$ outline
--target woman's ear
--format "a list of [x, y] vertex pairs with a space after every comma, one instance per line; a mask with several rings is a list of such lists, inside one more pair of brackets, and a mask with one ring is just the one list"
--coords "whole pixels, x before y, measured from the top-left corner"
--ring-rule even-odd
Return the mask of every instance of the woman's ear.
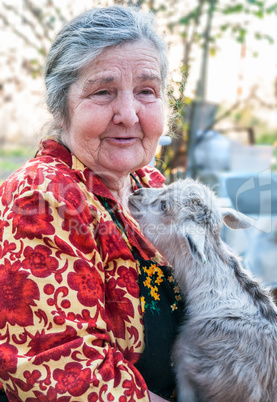
[[63, 128], [64, 126], [64, 119], [61, 117], [60, 113], [55, 113], [53, 114], [55, 125], [58, 128]]

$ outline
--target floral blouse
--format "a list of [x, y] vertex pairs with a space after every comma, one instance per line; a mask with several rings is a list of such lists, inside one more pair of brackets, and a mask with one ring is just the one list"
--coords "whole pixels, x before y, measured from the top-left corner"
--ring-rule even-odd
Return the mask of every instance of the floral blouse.
[[[149, 394], [144, 380], [135, 366], [144, 349], [142, 310], [145, 302], [139, 298], [138, 271], [136, 262], [127, 244], [100, 200], [103, 196], [126, 231], [129, 243], [141, 258], [163, 264], [163, 258], [140, 233], [138, 224], [117, 202], [99, 178], [64, 147], [54, 139], [44, 140], [36, 157], [29, 161], [9, 178], [0, 188], [0, 378], [10, 401], [57, 401], [61, 402], [76, 401], [135, 401], [149, 401]], [[161, 187], [165, 179], [155, 168], [147, 167], [134, 172], [134, 176], [144, 186]], [[153, 298], [158, 297], [157, 288], [153, 287]], [[133, 190], [137, 184], [133, 179]]]

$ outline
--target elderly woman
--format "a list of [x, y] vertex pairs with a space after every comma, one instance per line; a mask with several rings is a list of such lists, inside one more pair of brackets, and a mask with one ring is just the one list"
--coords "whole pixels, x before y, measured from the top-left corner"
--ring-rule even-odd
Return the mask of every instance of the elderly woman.
[[179, 318], [181, 303], [177, 287], [161, 256], [143, 236], [136, 221], [129, 215], [127, 197], [137, 188], [143, 186], [161, 187], [165, 180], [155, 168], [145, 167], [152, 159], [159, 139], [164, 129], [164, 90], [167, 66], [165, 45], [152, 28], [152, 17], [124, 7], [94, 8], [66, 25], [58, 35], [48, 55], [45, 75], [48, 107], [53, 116], [52, 136], [43, 141], [35, 158], [29, 161], [6, 181], [0, 188], [0, 378], [9, 401], [121, 401], [167, 401], [172, 395], [175, 385], [171, 359], [171, 348]]

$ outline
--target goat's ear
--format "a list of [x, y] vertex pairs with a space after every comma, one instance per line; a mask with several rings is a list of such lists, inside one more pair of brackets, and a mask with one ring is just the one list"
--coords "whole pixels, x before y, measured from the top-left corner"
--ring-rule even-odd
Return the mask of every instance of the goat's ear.
[[204, 253], [205, 239], [205, 229], [199, 225], [194, 222], [189, 222], [189, 223], [185, 225], [185, 230], [184, 237], [188, 246], [190, 252], [193, 258], [197, 261], [203, 264], [207, 263], [206, 258], [206, 257]]
[[229, 208], [222, 208], [221, 211], [222, 216], [224, 224], [227, 226], [232, 229], [247, 229], [253, 225], [253, 223], [252, 219], [251, 219], [245, 215], [239, 212]]

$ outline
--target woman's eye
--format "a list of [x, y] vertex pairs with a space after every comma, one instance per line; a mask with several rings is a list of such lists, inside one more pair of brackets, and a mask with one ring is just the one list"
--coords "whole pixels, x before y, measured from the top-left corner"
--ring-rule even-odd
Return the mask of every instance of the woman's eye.
[[99, 90], [92, 93], [88, 96], [89, 99], [95, 102], [100, 105], [109, 103], [110, 102], [114, 99], [115, 95], [113, 92], [113, 91], [102, 89], [104, 90]]
[[110, 93], [106, 90], [102, 90], [100, 91], [99, 91], [93, 94], [93, 95], [100, 96], [104, 96], [109, 94]]
[[157, 96], [156, 97], [156, 92], [154, 89], [150, 88], [146, 88], [138, 91], [136, 96], [138, 100], [139, 100], [143, 103], [153, 102], [156, 100]]
[[144, 89], [146, 90], [142, 90], [141, 93], [143, 95], [153, 95], [154, 93], [154, 91], [149, 89]]
[[166, 211], [167, 209], [167, 205], [166, 201], [161, 201], [161, 209], [162, 211]]

